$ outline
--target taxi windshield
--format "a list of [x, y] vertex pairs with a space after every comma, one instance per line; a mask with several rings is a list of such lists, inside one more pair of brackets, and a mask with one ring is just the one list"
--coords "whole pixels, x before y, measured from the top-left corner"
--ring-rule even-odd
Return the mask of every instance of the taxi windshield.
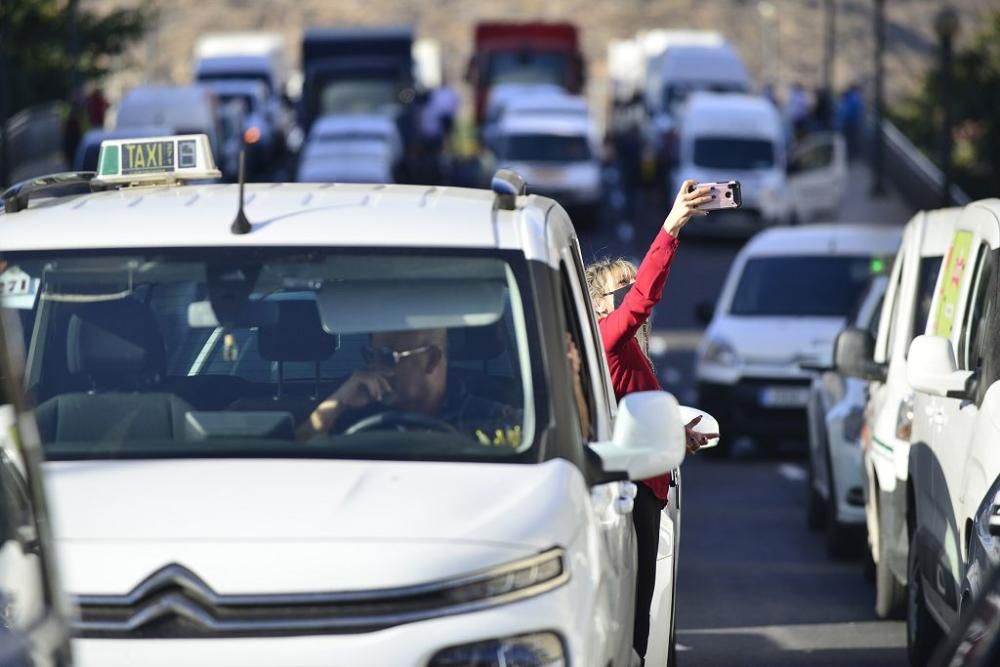
[[353, 252], [202, 250], [96, 255], [6, 254], [7, 272], [25, 276], [16, 294], [7, 292], [2, 305], [18, 312], [31, 335], [27, 376], [34, 395], [43, 444], [49, 459], [200, 457], [310, 457], [455, 460], [523, 458], [533, 448], [532, 362], [517, 260], [490, 255], [463, 256]]
[[525, 134], [512, 134], [506, 137], [502, 151], [504, 159], [511, 161], [538, 162], [551, 162], [555, 163], [587, 161], [593, 157], [586, 136], [524, 133]]

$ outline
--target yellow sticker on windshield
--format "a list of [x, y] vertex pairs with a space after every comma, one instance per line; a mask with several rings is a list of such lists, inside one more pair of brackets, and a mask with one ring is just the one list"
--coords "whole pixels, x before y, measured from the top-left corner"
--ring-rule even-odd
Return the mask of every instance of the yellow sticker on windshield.
[[944, 271], [940, 287], [940, 292], [937, 310], [935, 314], [935, 325], [933, 330], [935, 335], [950, 339], [964, 275], [968, 266], [970, 250], [972, 245], [973, 234], [968, 231], [960, 231], [955, 234], [946, 259]]

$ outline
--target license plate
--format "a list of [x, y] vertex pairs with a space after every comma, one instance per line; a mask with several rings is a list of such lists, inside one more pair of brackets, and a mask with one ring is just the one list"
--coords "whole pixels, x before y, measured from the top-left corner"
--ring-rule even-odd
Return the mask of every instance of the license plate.
[[770, 387], [762, 389], [759, 396], [759, 401], [762, 407], [781, 408], [792, 408], [805, 407], [809, 399], [809, 389], [804, 387]]

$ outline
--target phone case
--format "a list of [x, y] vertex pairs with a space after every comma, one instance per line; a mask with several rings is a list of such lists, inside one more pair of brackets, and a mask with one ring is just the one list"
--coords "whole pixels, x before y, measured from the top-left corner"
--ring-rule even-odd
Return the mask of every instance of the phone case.
[[726, 182], [709, 182], [696, 184], [695, 188], [706, 187], [712, 187], [712, 192], [713, 200], [707, 204], [700, 206], [700, 210], [707, 210], [734, 209], [739, 208], [742, 204], [741, 189], [739, 181], [734, 180]]

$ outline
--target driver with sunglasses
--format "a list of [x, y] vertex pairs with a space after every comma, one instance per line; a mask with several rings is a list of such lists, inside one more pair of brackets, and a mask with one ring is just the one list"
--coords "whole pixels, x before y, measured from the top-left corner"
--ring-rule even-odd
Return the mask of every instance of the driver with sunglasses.
[[449, 382], [447, 370], [448, 337], [445, 328], [373, 333], [363, 353], [367, 368], [356, 371], [330, 396], [317, 406], [299, 432], [300, 439], [333, 430], [340, 431], [360, 423], [365, 416], [393, 411], [395, 423], [421, 428], [421, 417], [428, 417], [427, 425], [442, 420], [460, 432], [472, 435], [485, 445], [504, 445], [516, 447], [520, 444], [522, 411], [508, 405], [472, 394], [459, 382]]

